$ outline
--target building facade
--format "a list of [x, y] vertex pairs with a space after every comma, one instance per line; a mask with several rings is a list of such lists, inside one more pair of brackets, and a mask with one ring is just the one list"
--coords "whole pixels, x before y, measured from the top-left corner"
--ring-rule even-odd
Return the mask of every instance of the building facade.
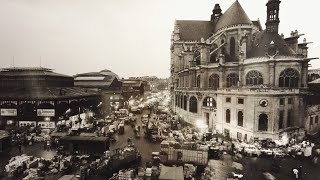
[[109, 70], [106, 69], [99, 72], [90, 72], [86, 73], [78, 74], [74, 76], [74, 86], [79, 87], [98, 90], [101, 96], [101, 100], [102, 114], [105, 116], [110, 115], [113, 111], [117, 110], [122, 107], [123, 107], [124, 101], [123, 103], [122, 93], [121, 88], [122, 90], [122, 82], [118, 76], [118, 75]]
[[89, 110], [94, 111], [101, 100], [99, 94], [95, 91], [91, 91], [86, 89], [74, 87], [73, 81], [73, 77], [56, 73], [49, 69], [43, 68], [18, 68], [5, 68], [0, 71], [0, 83], [2, 88], [0, 90], [0, 128], [23, 126], [40, 126], [41, 128], [48, 129], [54, 128], [59, 120], [66, 119], [72, 116], [84, 113]]
[[161, 91], [168, 90], [168, 78], [159, 78], [155, 76], [143, 76], [141, 77], [129, 77], [129, 79], [141, 80], [147, 82], [148, 86], [149, 86], [147, 90], [148, 91], [156, 92]]
[[297, 31], [293, 31], [290, 37], [285, 38], [277, 32], [280, 23], [279, 12], [280, 0], [270, 0], [266, 3], [267, 13], [266, 30], [262, 29], [260, 21], [251, 21], [237, 0], [223, 13], [219, 4], [215, 4], [210, 21], [176, 20], [171, 39], [171, 75], [170, 79], [171, 101], [171, 109], [183, 117], [185, 121], [195, 125], [200, 121], [206, 123], [210, 129], [229, 137], [247, 141], [251, 141], [255, 139], [281, 139], [281, 134], [287, 131], [304, 128], [306, 101], [306, 96], [308, 92], [307, 82], [308, 62], [312, 59], [308, 57], [307, 42], [297, 43], [301, 35]]

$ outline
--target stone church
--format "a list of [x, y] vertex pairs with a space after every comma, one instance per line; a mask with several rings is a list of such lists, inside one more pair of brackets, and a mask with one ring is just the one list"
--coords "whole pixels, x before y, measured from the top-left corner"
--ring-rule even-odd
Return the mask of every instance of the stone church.
[[211, 20], [207, 21], [187, 20], [176, 20], [171, 39], [171, 71], [170, 84], [172, 99], [171, 103], [173, 111], [182, 116], [185, 121], [195, 125], [200, 121], [207, 125], [209, 129], [233, 138], [246, 141], [251, 141], [255, 139], [270, 139], [275, 140], [283, 138], [281, 133], [298, 129], [303, 129], [304, 125], [306, 102], [306, 96], [308, 92], [307, 83], [308, 62], [313, 58], [308, 58], [308, 43], [305, 39], [299, 44], [299, 38], [303, 35], [293, 30], [290, 37], [285, 37], [278, 32], [280, 21], [279, 12], [280, 0], [269, 0], [266, 4], [267, 19], [265, 23], [266, 29], [262, 29], [261, 22], [250, 19], [238, 1], [234, 2], [224, 13], [219, 4], [215, 5], [212, 11]]

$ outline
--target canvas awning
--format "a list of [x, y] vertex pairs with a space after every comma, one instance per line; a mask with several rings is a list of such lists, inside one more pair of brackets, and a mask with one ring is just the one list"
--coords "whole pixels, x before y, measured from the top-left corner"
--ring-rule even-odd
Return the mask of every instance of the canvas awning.
[[161, 166], [161, 170], [159, 178], [159, 180], [184, 180], [183, 169], [183, 167], [182, 166], [178, 167], [171, 167], [165, 166]]

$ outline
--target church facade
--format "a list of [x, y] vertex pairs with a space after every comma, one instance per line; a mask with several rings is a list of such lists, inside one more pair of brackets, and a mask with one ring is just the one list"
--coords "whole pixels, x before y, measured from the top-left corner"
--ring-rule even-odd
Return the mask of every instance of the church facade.
[[305, 111], [306, 107], [308, 62], [312, 59], [308, 57], [308, 44], [304, 39], [303, 43], [297, 43], [301, 36], [297, 31], [293, 31], [290, 37], [285, 38], [277, 32], [280, 23], [279, 12], [280, 0], [269, 0], [266, 5], [267, 13], [266, 29], [262, 29], [260, 21], [251, 21], [238, 1], [235, 1], [223, 14], [219, 4], [214, 5], [210, 21], [176, 20], [171, 39], [171, 67], [170, 88], [172, 97], [171, 104], [172, 110], [183, 117], [186, 122], [196, 125], [200, 121], [206, 124], [208, 128], [229, 137], [250, 142], [255, 139], [281, 139], [283, 132], [293, 131], [304, 127]]

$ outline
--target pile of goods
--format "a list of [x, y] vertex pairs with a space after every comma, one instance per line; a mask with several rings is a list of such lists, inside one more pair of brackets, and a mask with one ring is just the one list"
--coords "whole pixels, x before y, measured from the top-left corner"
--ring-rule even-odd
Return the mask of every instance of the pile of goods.
[[5, 169], [9, 176], [14, 176], [15, 174], [19, 174], [26, 170], [27, 169], [38, 166], [38, 162], [39, 158], [36, 158], [32, 156], [28, 156], [24, 154], [20, 156], [18, 156], [12, 157], [9, 161], [9, 162], [5, 167]]

